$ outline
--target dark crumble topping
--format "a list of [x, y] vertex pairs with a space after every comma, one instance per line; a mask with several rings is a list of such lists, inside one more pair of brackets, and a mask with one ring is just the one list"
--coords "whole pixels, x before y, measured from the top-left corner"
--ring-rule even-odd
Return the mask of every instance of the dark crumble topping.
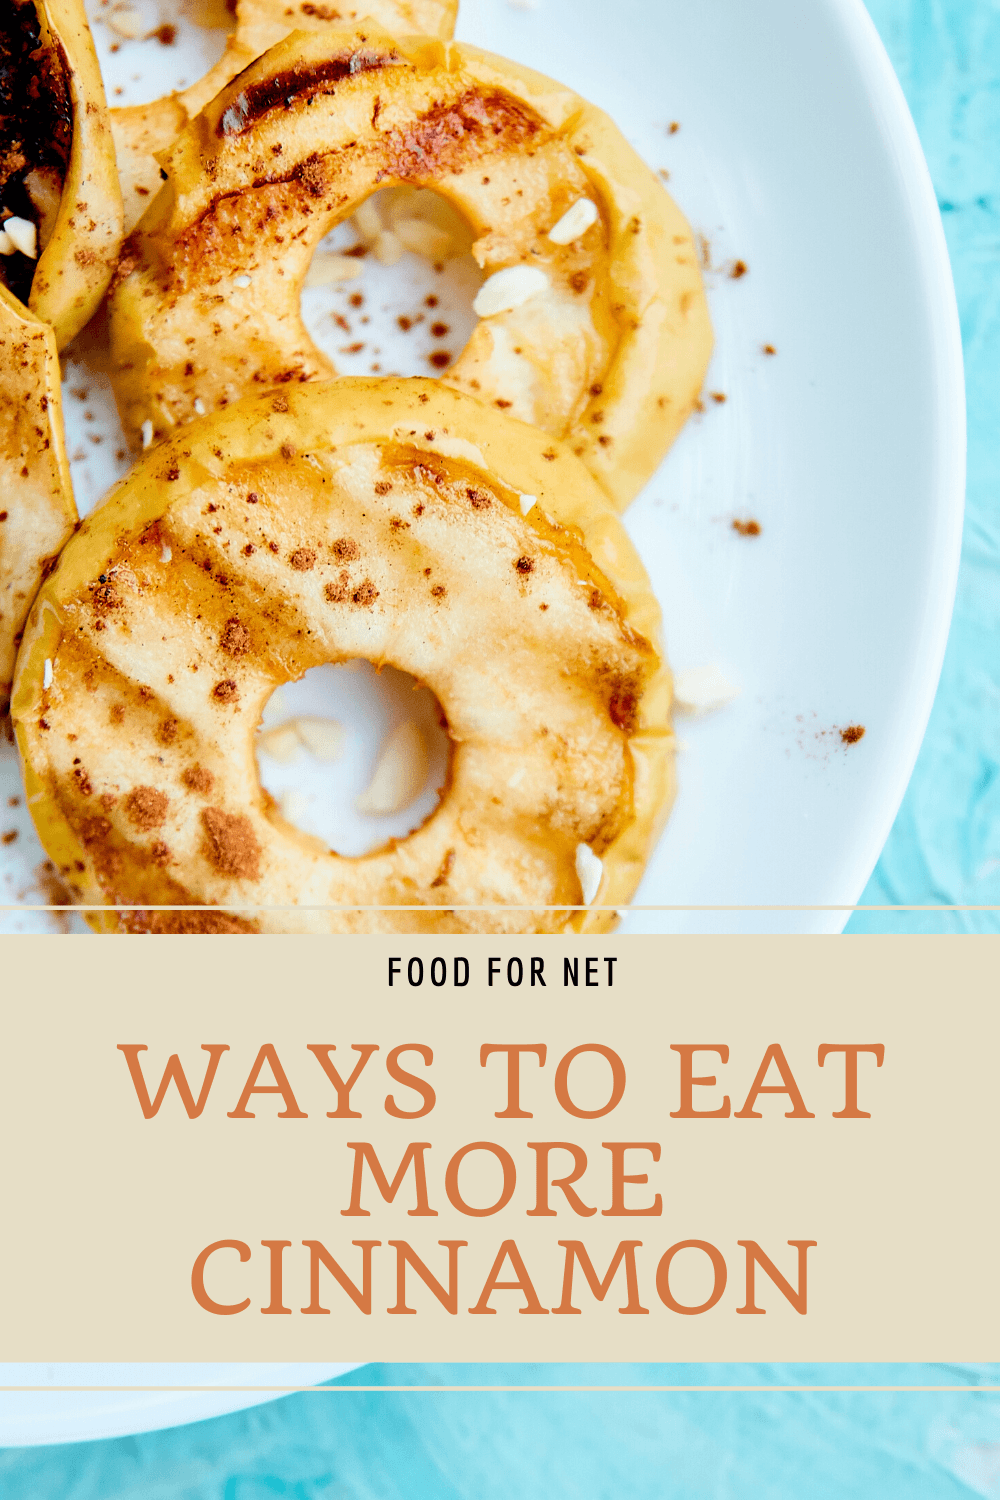
[[[61, 47], [43, 44], [38, 17], [32, 0], [8, 0], [0, 33], [0, 210], [4, 217], [15, 216], [34, 221], [39, 231], [39, 251], [46, 237], [46, 223], [61, 195], [72, 147], [73, 119], [68, 67]], [[37, 262], [19, 252], [0, 258], [0, 279], [21, 302], [27, 302]]]
[[208, 859], [221, 873], [237, 878], [255, 880], [260, 879], [260, 860], [262, 851], [249, 818], [240, 814], [229, 814], [219, 808], [205, 808], [200, 816], [206, 834], [203, 851]]
[[845, 727], [840, 730], [840, 736], [842, 743], [849, 745], [858, 743], [864, 736], [866, 732], [865, 726], [853, 724]]
[[761, 534], [762, 528], [759, 522], [754, 519], [742, 520], [738, 519], [734, 519], [731, 524], [731, 529], [738, 533], [739, 535], [747, 537], [754, 537]]
[[349, 575], [346, 571], [340, 574], [338, 582], [327, 584], [324, 590], [324, 595], [327, 601], [333, 603], [345, 603], [350, 596]]
[[247, 629], [236, 616], [228, 618], [220, 639], [220, 648], [231, 657], [238, 658], [248, 654], [251, 649], [251, 636]]
[[91, 601], [94, 612], [99, 618], [105, 617], [114, 610], [121, 607], [122, 599], [115, 585], [106, 581], [106, 575], [101, 575], [98, 586], [92, 586]]
[[393, 487], [390, 481], [380, 480], [375, 483], [374, 488], [376, 494], [383, 496], [391, 492]]
[[362, 607], [371, 607], [379, 596], [379, 592], [374, 586], [370, 579], [366, 579], [352, 595], [352, 602], [356, 605]]
[[515, 562], [514, 567], [519, 574], [528, 575], [534, 571], [535, 564], [533, 559], [528, 556], [521, 556]]
[[92, 793], [93, 789], [91, 781], [85, 767], [81, 765], [77, 765], [73, 771], [73, 777], [77, 784], [78, 790], [83, 797], [89, 797]]
[[182, 776], [182, 782], [188, 790], [200, 795], [206, 795], [210, 793], [213, 787], [215, 778], [211, 772], [199, 765], [194, 765], [186, 769]]
[[165, 746], [170, 745], [176, 740], [180, 724], [176, 718], [167, 718], [162, 720], [158, 728], [157, 737], [159, 743]]
[[143, 785], [134, 788], [125, 799], [125, 812], [131, 823], [142, 831], [150, 831], [163, 825], [169, 805], [169, 799], [163, 792], [151, 786]]
[[[361, 553], [360, 547], [356, 541], [350, 538], [342, 538], [333, 542], [331, 550], [338, 561], [344, 562], [354, 560], [360, 557]], [[378, 491], [385, 494], [392, 486], [387, 484], [385, 491]]]
[[315, 565], [317, 554], [315, 549], [309, 548], [298, 548], [290, 555], [290, 563], [292, 568], [297, 571], [304, 572], [310, 571]]
[[212, 690], [212, 696], [218, 701], [225, 703], [238, 701], [239, 695], [238, 687], [235, 681], [230, 678], [217, 683]]
[[490, 496], [479, 490], [472, 488], [467, 488], [466, 493], [468, 498], [474, 509], [485, 509], [490, 507], [492, 502]]

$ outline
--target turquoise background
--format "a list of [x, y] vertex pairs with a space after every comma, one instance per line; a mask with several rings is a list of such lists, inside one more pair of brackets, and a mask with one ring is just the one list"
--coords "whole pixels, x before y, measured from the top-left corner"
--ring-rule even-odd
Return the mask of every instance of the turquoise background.
[[[950, 1384], [946, 1394], [747, 1393], [643, 1394], [325, 1394], [290, 1396], [249, 1412], [147, 1436], [54, 1448], [0, 1451], [0, 1495], [6, 1500], [373, 1500], [706, 1500], [940, 1500], [974, 1495], [1000, 1500], [1000, 1398], [967, 1390], [985, 1379], [1000, 1384], [1000, 1367], [368, 1366], [342, 1384], [719, 1383]], [[947, 232], [960, 305], [969, 395], [968, 513], [956, 611], [940, 689], [925, 743], [906, 799], [864, 900], [875, 903], [1000, 903], [1000, 436], [1000, 3], [996, 0], [870, 0], [870, 8], [903, 83], [928, 157]], [[848, 930], [998, 930], [997, 913], [893, 918], [861, 912]]]
[[[942, 214], [956, 284], [965, 355], [969, 443], [967, 510], [956, 606], [939, 691], [914, 776], [889, 839], [861, 902], [868, 904], [1000, 904], [1000, 419], [1000, 8], [995, 0], [869, 0], [868, 6], [903, 85], [926, 153]], [[856, 913], [847, 931], [1000, 931], [1000, 912], [914, 914]]]

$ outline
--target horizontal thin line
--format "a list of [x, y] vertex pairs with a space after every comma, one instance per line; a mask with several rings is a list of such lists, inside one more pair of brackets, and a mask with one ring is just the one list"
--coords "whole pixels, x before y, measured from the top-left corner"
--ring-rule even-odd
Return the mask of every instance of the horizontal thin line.
[[285, 1394], [298, 1393], [550, 1393], [941, 1393], [1000, 1394], [1000, 1386], [994, 1385], [587, 1385], [405, 1385], [343, 1384], [312, 1386], [279, 1385], [0, 1385], [0, 1393], [26, 1392], [79, 1393], [211, 1393], [220, 1392]]
[[1000, 912], [1000, 903], [965, 906], [902, 904], [895, 906], [734, 906], [688, 906], [660, 904], [617, 904], [610, 906], [549, 906], [540, 901], [522, 906], [512, 903], [481, 904], [477, 906], [432, 906], [426, 901], [416, 901], [408, 906], [401, 904], [378, 903], [367, 906], [331, 903], [312, 906], [291, 901], [274, 906], [248, 903], [228, 906], [205, 906], [189, 903], [184, 906], [155, 906], [151, 903], [107, 906], [80, 904], [65, 906], [28, 906], [24, 903], [8, 904], [0, 903], [0, 912], [879, 912]]

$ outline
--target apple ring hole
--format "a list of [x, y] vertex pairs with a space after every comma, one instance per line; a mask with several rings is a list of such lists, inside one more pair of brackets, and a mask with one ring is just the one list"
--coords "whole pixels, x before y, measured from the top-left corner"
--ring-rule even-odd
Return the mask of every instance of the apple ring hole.
[[429, 188], [392, 187], [380, 189], [366, 200], [352, 218], [335, 227], [317, 246], [302, 292], [301, 311], [306, 330], [342, 375], [434, 376], [444, 374], [459, 358], [478, 322], [472, 303], [485, 278], [470, 251], [474, 236], [470, 224], [453, 204]]
[[301, 831], [318, 838], [339, 855], [360, 857], [414, 832], [436, 811], [448, 779], [451, 745], [437, 698], [409, 674], [387, 665], [379, 670], [369, 661], [355, 660], [311, 668], [301, 679], [278, 687], [265, 705], [255, 744], [259, 778], [286, 821]]

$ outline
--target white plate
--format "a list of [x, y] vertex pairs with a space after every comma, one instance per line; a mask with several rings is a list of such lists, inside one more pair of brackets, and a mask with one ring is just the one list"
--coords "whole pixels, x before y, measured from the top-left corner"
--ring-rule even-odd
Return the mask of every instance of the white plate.
[[[232, 1389], [249, 1385], [289, 1387], [315, 1385], [358, 1368], [357, 1364], [268, 1364], [223, 1365], [131, 1364], [0, 1365], [0, 1384], [40, 1387], [91, 1386], [161, 1386], [162, 1390], [28, 1390], [0, 1393], [0, 1447], [55, 1444], [129, 1435], [223, 1415], [275, 1399], [274, 1392]], [[171, 1385], [217, 1386], [216, 1390], [194, 1392], [170, 1390]]]
[[[658, 906], [848, 906], [857, 900], [887, 835], [917, 754], [940, 670], [957, 573], [964, 475], [964, 410], [960, 338], [945, 245], [930, 179], [898, 84], [861, 0], [598, 0], [463, 0], [458, 35], [556, 76], [606, 108], [653, 167], [670, 172], [670, 189], [710, 248], [709, 292], [718, 348], [705, 389], [726, 394], [692, 422], [627, 519], [664, 605], [668, 652], [676, 669], [718, 664], [742, 689], [736, 702], [710, 718], [678, 724], [683, 750], [678, 803], [637, 899]], [[39, 1415], [0, 1427], [0, 1441], [55, 1441], [199, 1418], [220, 1410], [221, 1396], [174, 1398], [166, 1405], [116, 1394], [111, 1404], [48, 1406], [46, 1397], [25, 1398]], [[126, 44], [111, 58], [104, 25], [96, 31], [119, 102], [149, 96], [196, 74], [218, 49], [218, 37], [182, 28], [176, 51], [152, 42]], [[78, 495], [89, 505], [115, 469], [113, 418], [98, 376], [77, 367], [67, 384], [89, 387], [86, 399], [66, 398]], [[843, 926], [843, 912], [720, 913], [635, 911], [624, 922], [627, 932], [726, 930], [831, 932]], [[19, 808], [21, 839], [7, 850], [0, 901], [28, 891], [40, 854]], [[417, 369], [426, 350], [383, 338], [384, 368]], [[173, 1383], [226, 1380], [218, 1367], [174, 1367]], [[5, 919], [8, 930], [41, 930], [52, 919], [27, 913]], [[753, 516], [763, 528], [757, 538], [739, 536], [730, 523]], [[0, 761], [0, 795], [16, 791], [16, 768]], [[401, 309], [427, 270], [410, 266]], [[839, 730], [864, 724], [864, 740], [845, 746]], [[56, 1383], [72, 1383], [74, 1367], [52, 1367]], [[739, 258], [749, 271], [735, 281], [725, 269]], [[366, 280], [372, 304], [389, 294]]]

